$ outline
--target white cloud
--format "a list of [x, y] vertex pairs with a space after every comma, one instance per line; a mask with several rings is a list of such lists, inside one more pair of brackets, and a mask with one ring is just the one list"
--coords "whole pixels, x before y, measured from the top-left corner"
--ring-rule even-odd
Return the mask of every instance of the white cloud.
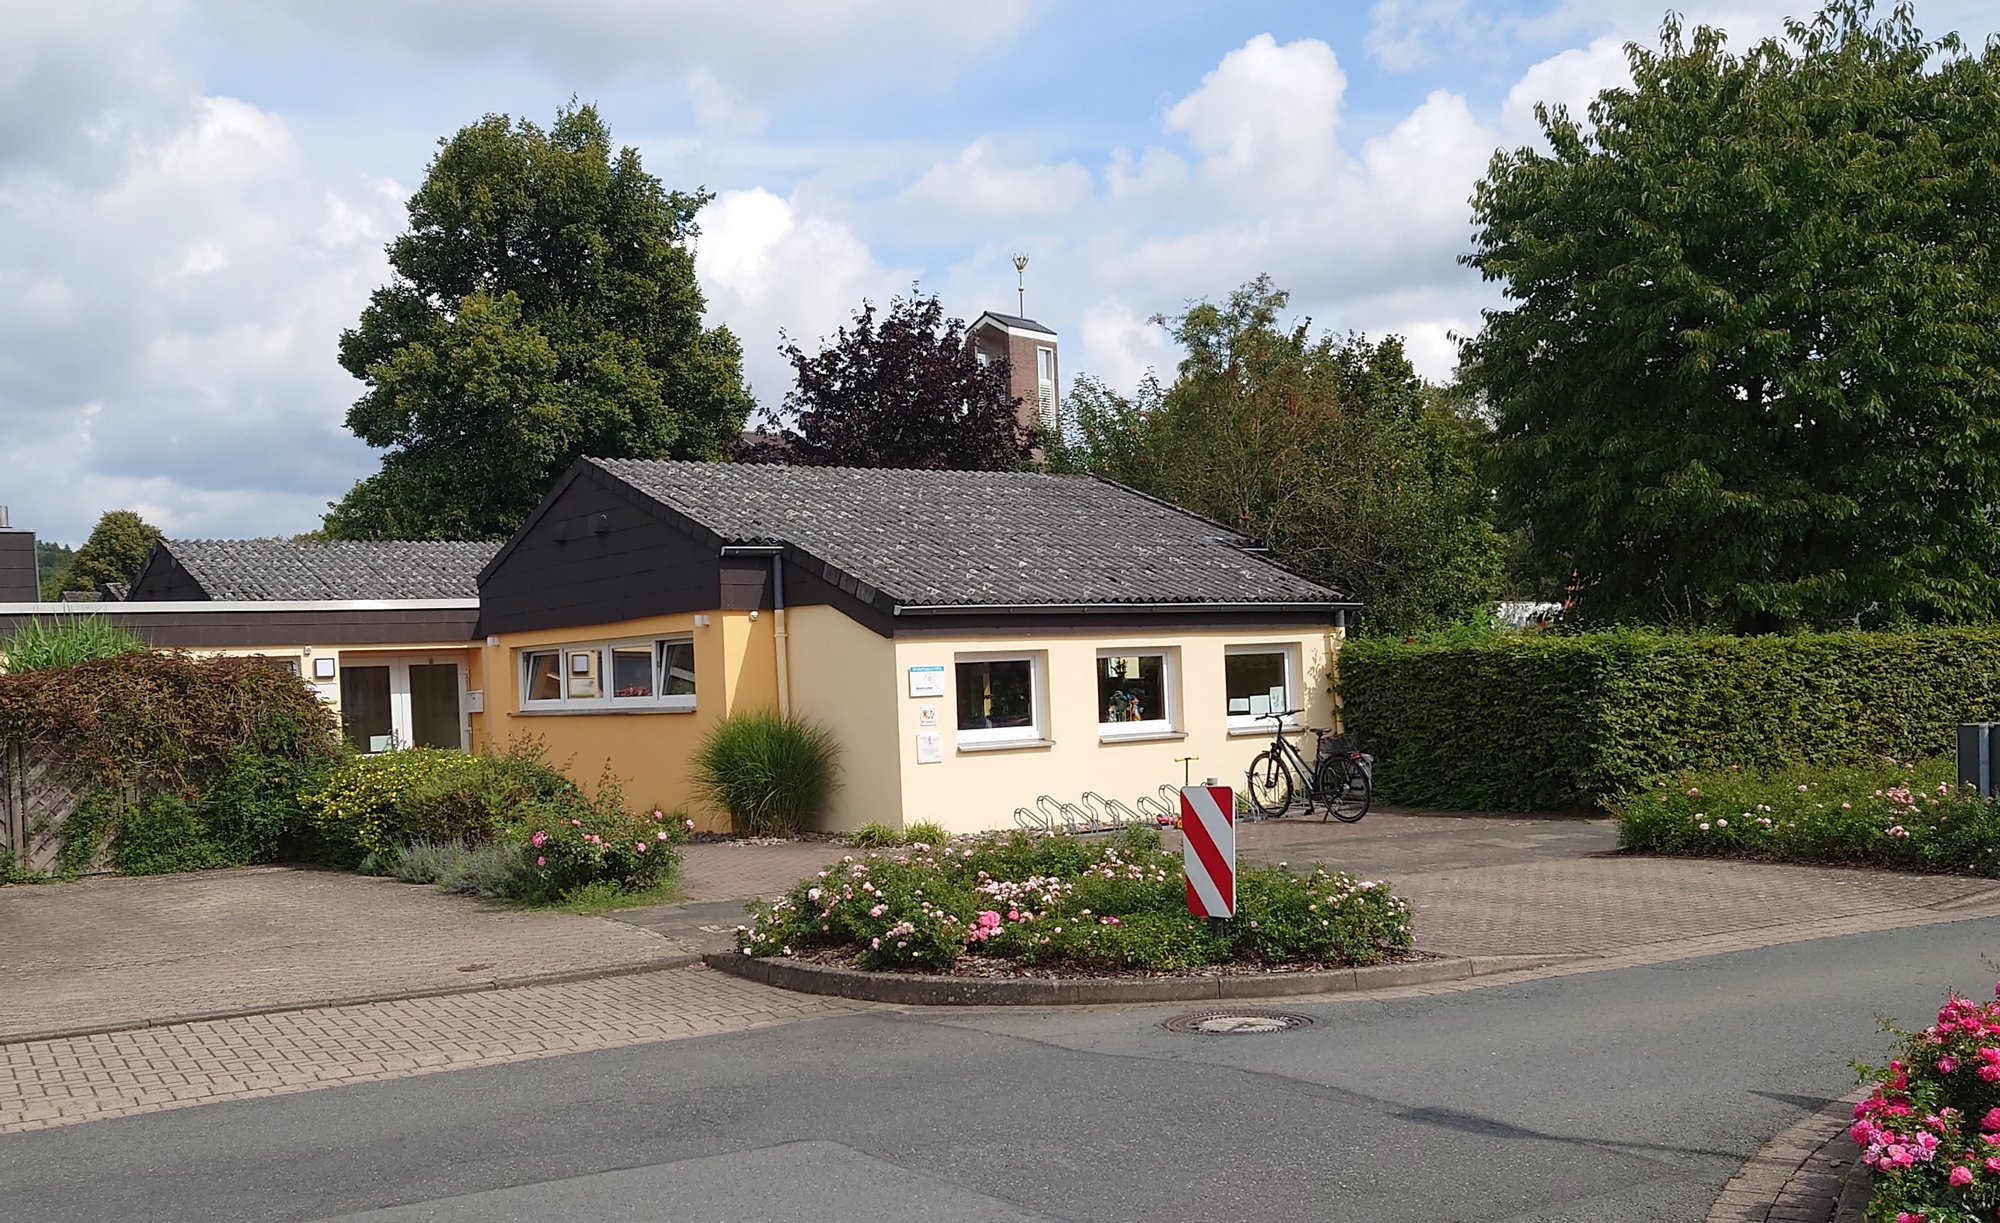
[[1198, 89], [1166, 111], [1167, 127], [1186, 133], [1192, 146], [1205, 157], [1200, 169], [1206, 185], [1266, 198], [1271, 191], [1289, 194], [1316, 186], [1337, 156], [1333, 138], [1347, 81], [1330, 47], [1315, 39], [1280, 45], [1267, 33], [1226, 54], [1217, 68], [1204, 76]]
[[899, 197], [903, 203], [961, 218], [988, 219], [1017, 217], [1062, 218], [1092, 196], [1091, 173], [1073, 161], [1060, 164], [1007, 165], [990, 138], [983, 138], [966, 147], [954, 161], [937, 163]]
[[1101, 301], [1084, 312], [1081, 322], [1081, 350], [1067, 355], [1065, 377], [1084, 371], [1094, 375], [1115, 389], [1126, 392], [1137, 386], [1149, 371], [1169, 382], [1180, 355], [1163, 328], [1122, 300], [1114, 298]]
[[1379, 0], [1370, 11], [1370, 27], [1363, 44], [1369, 56], [1388, 71], [1407, 71], [1438, 61], [1444, 54], [1463, 50], [1482, 36], [1491, 34], [1493, 21], [1471, 11], [1468, 0]]
[[1535, 104], [1544, 103], [1553, 111], [1558, 104], [1566, 107], [1571, 117], [1588, 128], [1588, 106], [1604, 88], [1630, 87], [1631, 78], [1623, 40], [1612, 36], [1594, 40], [1588, 47], [1567, 50], [1530, 67], [1508, 93], [1502, 105], [1502, 122], [1509, 135], [1518, 142], [1540, 142], [1540, 128], [1534, 117]]
[[525, 63], [565, 85], [597, 86], [632, 75], [680, 77], [702, 117], [734, 132], [755, 130], [775, 95], [791, 95], [836, 75], [909, 84], [913, 75], [944, 84], [958, 64], [987, 53], [1025, 27], [1041, 0], [993, 0], [974, 6], [918, 0], [765, 0], [728, 4], [704, 0], [570, 0], [557, 6], [542, 0], [310, 0], [199, 0], [215, 25], [240, 43], [257, 49], [346, 46], [409, 60], [487, 65], [497, 60]]
[[790, 365], [778, 352], [781, 331], [809, 350], [849, 319], [864, 297], [882, 304], [909, 285], [915, 272], [883, 268], [843, 222], [812, 211], [797, 199], [787, 199], [760, 188], [724, 192], [700, 214], [696, 268], [708, 305], [708, 321], [727, 323], [743, 344], [745, 374], [763, 407], [776, 408], [793, 383]]
[[0, 171], [0, 391], [10, 409], [0, 421], [0, 452], [31, 458], [6, 493], [18, 523], [55, 538], [78, 540], [102, 510], [141, 503], [172, 532], [265, 534], [310, 528], [321, 506], [371, 465], [366, 450], [339, 427], [346, 406], [360, 388], [334, 363], [334, 342], [387, 272], [380, 247], [400, 222], [399, 193], [367, 182], [323, 182], [308, 172], [288, 126], [279, 117], [229, 97], [183, 97], [141, 106], [121, 98], [77, 140], [91, 156], [70, 151], [39, 161], [17, 159]]

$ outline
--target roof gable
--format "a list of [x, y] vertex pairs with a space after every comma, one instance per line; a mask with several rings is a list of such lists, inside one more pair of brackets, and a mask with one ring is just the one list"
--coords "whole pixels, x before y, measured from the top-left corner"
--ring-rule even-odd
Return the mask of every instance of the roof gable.
[[1190, 605], [1352, 605], [1351, 598], [1278, 566], [1236, 532], [1130, 489], [1088, 476], [1039, 473], [836, 468], [640, 460], [579, 460], [671, 511], [723, 545], [784, 544], [822, 563], [828, 580], [885, 609]]

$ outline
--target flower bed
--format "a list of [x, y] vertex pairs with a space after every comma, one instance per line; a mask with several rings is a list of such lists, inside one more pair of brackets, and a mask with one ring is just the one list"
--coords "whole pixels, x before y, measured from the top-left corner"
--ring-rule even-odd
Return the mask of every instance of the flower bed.
[[1939, 1012], [1935, 1024], [1919, 1032], [1903, 1033], [1888, 1068], [1870, 1071], [1879, 1083], [1872, 1094], [1855, 1106], [1851, 1136], [1862, 1148], [1862, 1161], [1875, 1172], [1876, 1182], [1867, 1217], [1880, 1223], [1991, 1223], [2000, 1204], [2000, 1003], [1980, 1004], [1953, 994]]
[[1618, 806], [1622, 846], [1651, 853], [1735, 857], [2000, 877], [2000, 808], [1955, 784], [1955, 762], [1949, 756], [1915, 764], [1884, 757], [1877, 765], [1839, 769], [1798, 769], [1768, 774], [1732, 770], [1682, 775]]
[[913, 845], [902, 851], [850, 855], [762, 909], [737, 933], [740, 950], [752, 956], [805, 956], [822, 948], [849, 951], [858, 968], [950, 972], [966, 957], [1109, 971], [1172, 971], [1217, 964], [1358, 966], [1407, 950], [1411, 944], [1411, 907], [1385, 885], [1316, 867], [1306, 875], [1280, 867], [1244, 866], [1237, 875], [1237, 917], [1217, 924], [1189, 916], [1180, 856], [1161, 851], [1158, 833], [1136, 828], [1106, 842], [1019, 833], [987, 837], [962, 846]]

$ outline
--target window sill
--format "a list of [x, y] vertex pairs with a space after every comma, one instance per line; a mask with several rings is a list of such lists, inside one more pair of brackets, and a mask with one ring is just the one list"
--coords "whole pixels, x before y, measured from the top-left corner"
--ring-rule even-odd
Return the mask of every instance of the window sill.
[[[1270, 724], [1267, 722], [1261, 726], [1251, 727], [1229, 727], [1226, 735], [1231, 738], [1260, 737], [1269, 738], [1273, 736], [1273, 730]], [[1298, 723], [1285, 723], [1282, 729], [1288, 734], [1295, 734], [1300, 732], [1302, 728]]]
[[1100, 745], [1140, 742], [1185, 740], [1188, 736], [1187, 732], [1163, 729], [1133, 733], [1101, 733], [1099, 737]]
[[962, 742], [956, 744], [956, 750], [959, 754], [986, 752], [1047, 749], [1055, 746], [1055, 741], [1048, 739], [1025, 739], [966, 743]]
[[507, 717], [557, 717], [622, 716], [681, 715], [696, 713], [694, 708], [655, 707], [651, 708], [588, 708], [572, 709], [524, 710], [509, 712]]

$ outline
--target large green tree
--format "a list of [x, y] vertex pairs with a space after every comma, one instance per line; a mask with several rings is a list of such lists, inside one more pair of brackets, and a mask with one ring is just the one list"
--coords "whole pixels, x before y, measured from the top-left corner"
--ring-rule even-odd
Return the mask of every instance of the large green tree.
[[388, 247], [395, 281], [375, 292], [357, 327], [341, 336], [340, 363], [369, 387], [348, 413], [349, 428], [370, 445], [388, 450], [379, 473], [360, 482], [325, 518], [324, 535], [335, 538], [499, 538], [510, 534], [560, 473], [578, 456], [722, 458], [733, 443], [752, 404], [741, 380], [739, 342], [725, 327], [702, 327], [703, 304], [688, 243], [706, 194], [666, 191], [630, 147], [614, 151], [608, 129], [593, 107], [572, 105], [547, 129], [491, 115], [447, 140], [408, 205], [411, 228]]
[[1736, 56], [1718, 30], [1665, 25], [1659, 49], [1628, 48], [1634, 85], [1601, 93], [1582, 124], [1560, 109], [1537, 111], [1550, 148], [1498, 153], [1474, 198], [1478, 235], [1468, 262], [1502, 285], [1513, 305], [1489, 313], [1464, 367], [1496, 419], [1504, 520], [1526, 532], [1526, 557], [1541, 577], [1570, 585], [1584, 621], [1647, 622], [1752, 632], [1808, 627], [1992, 620], [2000, 605], [2000, 203], [2000, 48], [1968, 55], [1955, 38], [1926, 42], [1903, 5], [1879, 22], [1867, 4], [1839, 3]]
[[1218, 303], [1201, 302], [1166, 324], [1187, 354], [1169, 388], [1148, 380], [1130, 400], [1082, 378], [1067, 398], [1064, 437], [1051, 456], [1054, 465], [1098, 473], [1234, 526], [1268, 545], [1275, 559], [1360, 598], [1363, 632], [1414, 632], [1477, 620], [1500, 591], [1505, 544], [1492, 528], [1490, 496], [1477, 477], [1481, 425], [1449, 396], [1418, 377], [1397, 338], [1312, 336], [1308, 323], [1281, 324], [1288, 296], [1262, 276]]
[[84, 544], [77, 550], [54, 583], [56, 598], [63, 591], [95, 591], [105, 584], [131, 584], [162, 533], [134, 511], [114, 510], [102, 515]]

